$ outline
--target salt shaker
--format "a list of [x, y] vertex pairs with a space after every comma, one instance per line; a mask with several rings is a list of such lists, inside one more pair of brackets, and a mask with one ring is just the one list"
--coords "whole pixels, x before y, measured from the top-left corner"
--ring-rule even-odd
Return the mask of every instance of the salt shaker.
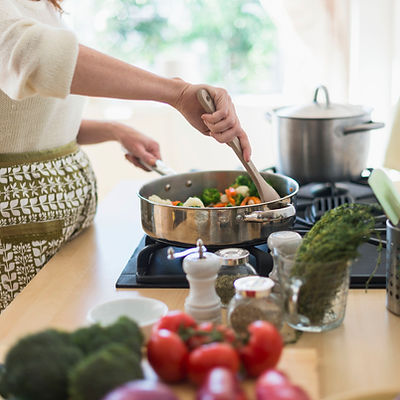
[[270, 249], [273, 260], [273, 268], [268, 277], [274, 281], [275, 285], [273, 291], [277, 293], [280, 289], [278, 275], [278, 251], [283, 251], [284, 253], [293, 254], [297, 249], [300, 244], [302, 239], [301, 235], [296, 232], [292, 231], [278, 231], [270, 234], [267, 241], [268, 248]]
[[185, 301], [185, 312], [192, 316], [198, 322], [210, 322], [221, 323], [221, 304], [220, 299], [215, 290], [215, 283], [220, 266], [220, 258], [214, 254], [206, 251], [200, 238], [197, 243], [198, 251], [185, 257], [183, 263], [183, 268], [190, 286], [189, 294]]

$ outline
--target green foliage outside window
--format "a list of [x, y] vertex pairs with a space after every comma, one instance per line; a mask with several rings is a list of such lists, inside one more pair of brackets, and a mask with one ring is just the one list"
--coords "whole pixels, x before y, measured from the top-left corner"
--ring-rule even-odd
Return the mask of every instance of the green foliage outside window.
[[148, 68], [152, 68], [160, 58], [183, 57], [195, 53], [199, 55], [199, 67], [202, 71], [204, 80], [208, 83], [223, 86], [236, 93], [264, 93], [273, 87], [273, 69], [276, 65], [276, 29], [258, 0], [96, 0], [96, 11], [101, 12], [107, 10], [104, 28], [97, 32], [97, 40], [101, 49], [128, 62]]

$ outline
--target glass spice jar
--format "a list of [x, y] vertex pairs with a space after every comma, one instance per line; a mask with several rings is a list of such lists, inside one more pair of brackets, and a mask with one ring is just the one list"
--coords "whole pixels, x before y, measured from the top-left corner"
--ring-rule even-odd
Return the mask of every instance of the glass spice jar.
[[217, 251], [215, 254], [221, 257], [221, 266], [215, 284], [216, 291], [221, 300], [222, 307], [226, 307], [235, 293], [234, 281], [239, 278], [252, 275], [257, 275], [256, 271], [249, 262], [249, 251], [239, 248], [225, 248]]
[[234, 284], [236, 292], [229, 304], [228, 311], [228, 323], [239, 336], [247, 333], [247, 326], [254, 321], [259, 320], [263, 320], [271, 322], [279, 331], [282, 327], [283, 321], [283, 308], [279, 297], [271, 292], [274, 285], [273, 279], [256, 276], [250, 276], [242, 278], [236, 280]]

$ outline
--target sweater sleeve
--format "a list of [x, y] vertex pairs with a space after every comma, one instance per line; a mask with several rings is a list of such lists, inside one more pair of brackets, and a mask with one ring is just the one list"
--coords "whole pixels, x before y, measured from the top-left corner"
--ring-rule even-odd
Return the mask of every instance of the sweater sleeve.
[[78, 41], [74, 33], [66, 29], [49, 26], [29, 18], [21, 17], [11, 17], [5, 18], [0, 16], [0, 89], [13, 99], [18, 100], [33, 96], [37, 94], [42, 96], [64, 98], [70, 94], [70, 88], [78, 56]]

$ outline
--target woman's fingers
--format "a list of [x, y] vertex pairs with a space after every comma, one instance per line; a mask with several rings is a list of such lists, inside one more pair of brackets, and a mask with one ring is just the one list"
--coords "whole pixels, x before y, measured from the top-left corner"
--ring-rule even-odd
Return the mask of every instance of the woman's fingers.
[[129, 154], [125, 154], [125, 158], [130, 162], [137, 167], [138, 167], [148, 172], [152, 170], [150, 169], [149, 169], [143, 165], [137, 157], [132, 154], [128, 153]]
[[238, 123], [237, 119], [235, 115], [230, 114], [225, 117], [221, 118], [221, 113], [216, 112], [213, 114], [204, 114], [202, 117], [203, 121], [212, 133], [224, 132], [225, 131], [233, 128]]

